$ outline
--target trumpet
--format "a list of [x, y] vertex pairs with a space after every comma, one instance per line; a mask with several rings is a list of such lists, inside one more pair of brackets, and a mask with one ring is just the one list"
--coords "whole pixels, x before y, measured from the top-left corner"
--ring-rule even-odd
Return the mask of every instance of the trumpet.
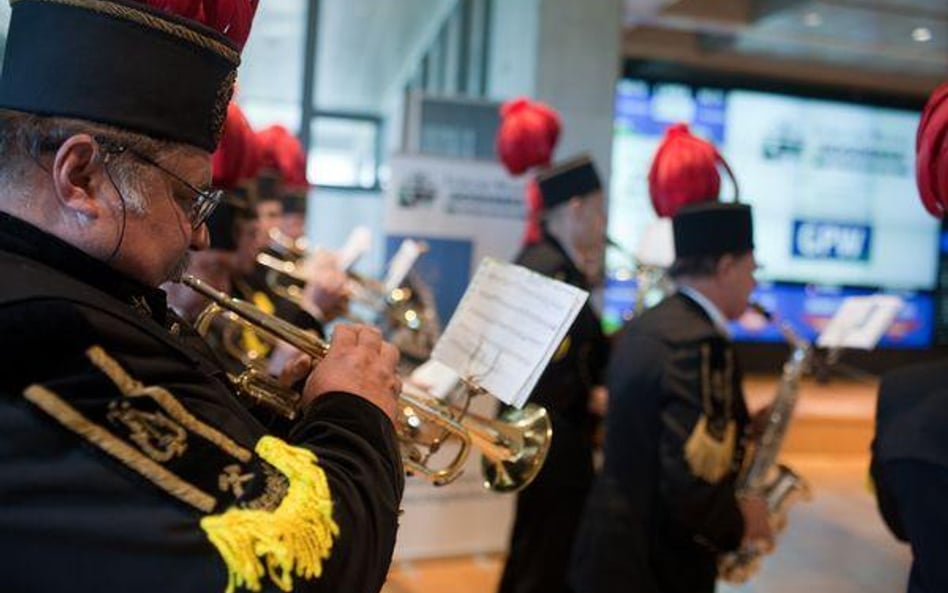
[[[361, 303], [370, 310], [376, 312], [385, 312], [390, 323], [395, 326], [407, 328], [412, 331], [420, 331], [428, 319], [429, 313], [414, 303], [415, 294], [411, 288], [405, 286], [387, 290], [382, 282], [347, 271], [350, 281], [348, 287], [352, 300]], [[258, 263], [268, 269], [266, 281], [273, 293], [299, 306], [303, 297], [303, 286], [310, 279], [304, 268], [304, 260], [293, 261], [285, 260], [267, 253], [259, 253], [256, 258]], [[344, 316], [349, 320], [361, 323], [367, 323], [350, 312]]]
[[[521, 410], [513, 410], [501, 420], [487, 419], [455, 406], [445, 403], [406, 383], [398, 399], [398, 410], [395, 425], [402, 447], [402, 460], [408, 472], [421, 475], [436, 485], [444, 485], [458, 478], [473, 446], [482, 453], [482, 470], [485, 487], [496, 492], [516, 492], [528, 485], [536, 476], [544, 463], [553, 436], [549, 416], [544, 408], [529, 403]], [[185, 275], [180, 281], [211, 300], [210, 313], [202, 316], [207, 324], [214, 316], [225, 315], [228, 319], [250, 326], [273, 339], [283, 341], [312, 357], [317, 365], [327, 354], [330, 346], [313, 334], [217, 290], [192, 275]], [[290, 418], [295, 417], [300, 399], [299, 393], [281, 386], [274, 379], [261, 379], [259, 372], [252, 368], [231, 379], [239, 394], [265, 405]], [[456, 440], [458, 448], [452, 460], [441, 467], [429, 467], [429, 462], [444, 443]], [[465, 386], [471, 396], [486, 392], [478, 386], [469, 383]], [[431, 432], [440, 433], [431, 438]]]
[[294, 239], [283, 232], [279, 228], [275, 227], [270, 229], [268, 233], [270, 245], [273, 250], [292, 259], [303, 259], [308, 256], [309, 248], [308, 242], [305, 237]]

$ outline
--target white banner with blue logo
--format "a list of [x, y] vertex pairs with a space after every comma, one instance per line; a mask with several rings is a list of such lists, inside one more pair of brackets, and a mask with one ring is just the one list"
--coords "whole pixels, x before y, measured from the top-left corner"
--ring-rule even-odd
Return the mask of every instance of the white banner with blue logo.
[[[424, 240], [429, 250], [417, 260], [414, 271], [433, 291], [441, 322], [445, 325], [459, 302], [478, 263], [484, 256], [511, 262], [519, 249], [523, 229], [525, 180], [511, 178], [499, 164], [419, 155], [396, 155], [391, 162], [391, 176], [385, 196], [384, 221], [387, 262], [404, 238]], [[467, 461], [464, 474], [454, 483], [437, 489], [419, 477], [408, 478], [402, 509], [395, 559], [402, 560], [430, 557], [499, 552], [506, 550], [513, 509], [513, 496], [490, 493], [482, 487], [479, 453], [475, 449]], [[473, 402], [472, 411], [493, 418], [496, 402], [493, 398], [482, 397]]]

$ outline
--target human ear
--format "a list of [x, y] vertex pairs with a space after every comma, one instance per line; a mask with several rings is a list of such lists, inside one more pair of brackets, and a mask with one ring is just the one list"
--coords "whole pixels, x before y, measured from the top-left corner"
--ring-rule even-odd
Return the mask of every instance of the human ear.
[[59, 147], [53, 160], [51, 172], [55, 193], [63, 208], [85, 219], [93, 219], [101, 216], [103, 205], [100, 201], [97, 178], [104, 166], [104, 160], [100, 147], [89, 134], [77, 134], [70, 137]]
[[734, 268], [736, 264], [736, 258], [730, 254], [725, 254], [718, 259], [716, 266], [716, 270], [718, 277], [726, 278]]

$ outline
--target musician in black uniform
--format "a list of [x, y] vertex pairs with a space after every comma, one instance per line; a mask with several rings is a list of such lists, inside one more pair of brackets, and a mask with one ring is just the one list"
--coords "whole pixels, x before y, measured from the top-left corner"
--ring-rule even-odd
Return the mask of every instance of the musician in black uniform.
[[[948, 487], [948, 362], [942, 361], [897, 370], [884, 376], [879, 391], [875, 436], [872, 446], [871, 474], [881, 515], [894, 535], [912, 546], [913, 563], [907, 589], [909, 593], [930, 593], [948, 591], [948, 510], [945, 505]], [[923, 203], [930, 213], [941, 219], [948, 205], [948, 84], [943, 84], [933, 92], [922, 115], [917, 137], [917, 181]]]
[[742, 436], [748, 421], [739, 368], [725, 322], [742, 315], [755, 284], [751, 213], [746, 205], [714, 203], [684, 207], [673, 219], [676, 260], [671, 270], [680, 290], [629, 323], [617, 340], [607, 374], [609, 405], [607, 414], [604, 467], [590, 495], [575, 545], [571, 582], [578, 593], [703, 593], [715, 589], [717, 554], [737, 548], [743, 539], [771, 539], [762, 499], [737, 499], [733, 487], [743, 452]]
[[[545, 407], [550, 414], [554, 435], [548, 458], [536, 479], [518, 495], [515, 520], [510, 541], [510, 551], [499, 588], [500, 593], [556, 593], [568, 590], [566, 572], [574, 533], [586, 494], [593, 477], [593, 439], [594, 417], [590, 411], [592, 392], [601, 385], [608, 354], [608, 344], [595, 311], [586, 303], [533, 391], [530, 401]], [[605, 231], [604, 206], [600, 181], [592, 162], [585, 156], [553, 168], [538, 178], [544, 206], [544, 226], [541, 240], [525, 248], [515, 262], [549, 277], [589, 290], [590, 280], [601, 272]]]
[[387, 571], [394, 543], [403, 474], [391, 419], [395, 409], [397, 350], [382, 342], [377, 330], [356, 326], [337, 329], [329, 356], [306, 377], [303, 415], [285, 438], [270, 436], [237, 400], [217, 365], [189, 345], [156, 286], [180, 273], [188, 250], [207, 247], [206, 216], [220, 197], [208, 189], [210, 162], [256, 2], [235, 0], [201, 3], [205, 25], [163, 11], [169, 2], [142, 3], [111, 0], [21, 0], [13, 5], [0, 86], [0, 355], [4, 371], [0, 380], [0, 549], [3, 591], [52, 592], [379, 591]]
[[308, 255], [309, 261], [304, 268], [311, 275], [307, 283], [291, 280], [285, 276], [276, 276], [277, 282], [284, 285], [296, 285], [305, 297], [300, 302], [286, 298], [285, 293], [274, 288], [272, 268], [259, 264], [242, 272], [236, 283], [247, 296], [255, 294], [269, 301], [276, 315], [306, 329], [314, 331], [321, 336], [325, 335], [324, 325], [348, 310], [347, 275], [337, 267], [334, 257], [327, 253], [302, 253], [288, 249], [289, 245], [302, 241], [305, 246], [305, 225], [309, 187], [306, 174], [306, 159], [300, 141], [281, 125], [273, 125], [255, 134], [261, 154], [261, 169], [257, 178], [257, 207], [260, 235], [263, 239], [261, 250], [264, 254], [283, 261], [301, 263]]

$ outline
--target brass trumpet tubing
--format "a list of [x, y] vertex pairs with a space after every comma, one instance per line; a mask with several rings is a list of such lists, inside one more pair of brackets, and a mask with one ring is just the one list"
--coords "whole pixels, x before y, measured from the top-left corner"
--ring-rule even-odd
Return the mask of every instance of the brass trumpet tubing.
[[297, 406], [300, 395], [294, 391], [279, 384], [277, 380], [252, 368], [246, 370], [238, 375], [227, 374], [231, 381], [240, 394], [251, 400], [274, 409], [284, 417], [293, 421], [297, 415]]
[[[418, 462], [416, 455], [408, 455], [406, 468], [422, 475], [436, 484], [445, 484], [457, 478], [461, 473], [472, 446], [477, 446], [483, 454], [486, 486], [497, 491], [510, 492], [520, 490], [534, 479], [546, 458], [552, 435], [548, 416], [541, 407], [529, 405], [523, 410], [515, 410], [516, 424], [508, 425], [501, 421], [488, 420], [444, 403], [408, 384], [399, 395], [399, 418], [408, 415], [403, 412], [409, 407], [412, 414], [448, 432], [459, 440], [460, 446], [452, 462], [440, 469], [432, 469]], [[205, 296], [221, 308], [231, 312], [276, 340], [284, 341], [312, 357], [315, 363], [322, 362], [329, 350], [329, 345], [318, 337], [238, 299], [233, 298], [190, 275], [185, 275], [180, 281]], [[411, 430], [402, 426], [399, 437], [410, 442]], [[401, 427], [400, 421], [396, 419], [396, 426]]]

